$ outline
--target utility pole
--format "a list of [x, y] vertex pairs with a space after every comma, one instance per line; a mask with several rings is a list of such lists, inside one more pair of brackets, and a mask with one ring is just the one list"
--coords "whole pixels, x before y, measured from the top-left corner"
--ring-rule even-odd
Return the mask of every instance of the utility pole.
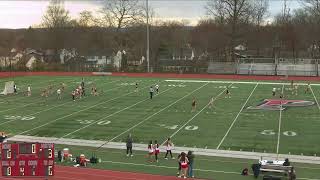
[[146, 56], [147, 62], [147, 71], [149, 74], [150, 70], [150, 44], [149, 40], [150, 42], [149, 35], [149, 4], [148, 0], [146, 0], [146, 7], [147, 23], [147, 47], [146, 54], [147, 58]]

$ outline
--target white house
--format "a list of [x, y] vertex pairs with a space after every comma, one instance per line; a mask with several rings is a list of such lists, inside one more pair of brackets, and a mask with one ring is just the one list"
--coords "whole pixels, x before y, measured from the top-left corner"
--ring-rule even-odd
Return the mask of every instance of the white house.
[[31, 70], [33, 67], [33, 63], [35, 63], [37, 59], [33, 56], [32, 55], [28, 61], [27, 60], [26, 67]]
[[98, 65], [103, 65], [107, 64], [107, 57], [105, 56], [88, 56], [87, 59], [88, 62], [94, 62]]
[[236, 46], [234, 49], [238, 51], [245, 51], [247, 48], [243, 45], [239, 44], [241, 45]]
[[121, 50], [120, 52], [119, 50], [114, 58], [114, 61], [113, 66], [118, 70], [120, 70], [121, 66], [122, 54]]
[[44, 62], [43, 58], [38, 59], [35, 55], [31, 55], [29, 59], [26, 64], [26, 67], [31, 70], [33, 69], [33, 65], [37, 60], [41, 60], [39, 61]]

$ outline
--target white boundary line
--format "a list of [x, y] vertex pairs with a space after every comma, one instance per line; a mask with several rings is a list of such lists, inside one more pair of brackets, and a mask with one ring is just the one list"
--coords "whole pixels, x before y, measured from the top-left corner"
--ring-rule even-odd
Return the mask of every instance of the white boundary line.
[[[145, 164], [135, 163], [125, 162], [107, 161], [103, 160], [102, 163], [109, 163], [113, 164], [128, 165], [135, 166], [152, 167], [156, 168], [173, 169], [177, 169], [177, 167], [167, 166], [159, 165]], [[217, 170], [203, 169], [195, 168], [194, 171], [203, 172], [219, 173], [226, 174], [233, 174], [241, 176], [242, 175], [238, 172], [225, 171]], [[296, 178], [302, 180], [320, 180], [320, 179], [301, 178]], [[253, 176], [251, 173], [250, 176]]]
[[[280, 140], [281, 134], [280, 136], [281, 131], [282, 117], [282, 108], [283, 106], [281, 101], [280, 104], [279, 119], [278, 130], [277, 145], [276, 149], [277, 159], [278, 159], [279, 154]], [[282, 92], [281, 92], [282, 94], [282, 98], [284, 98], [284, 85], [285, 87], [284, 83], [282, 87]]]
[[141, 121], [137, 124], [133, 126], [121, 133], [107, 141], [101, 145], [98, 149], [102, 147], [108, 143], [114, 140], [124, 134], [128, 132], [136, 127], [152, 118], [154, 116], [158, 114], [172, 106], [183, 99], [189, 96], [195, 92], [199, 90], [208, 84], [209, 83], [207, 83], [203, 85], [189, 93], [177, 100], [170, 104], [153, 114], [149, 116], [145, 119]]
[[[132, 105], [126, 107], [109, 115], [105, 117], [103, 117], [93, 122], [78, 129], [69, 133], [64, 135], [58, 139], [63, 138], [70, 135], [75, 133], [92, 125], [100, 121], [104, 120], [117, 114], [128, 109], [148, 100], [151, 100], [148, 98], [145, 99], [140, 101]], [[173, 88], [169, 88], [165, 90], [158, 94], [159, 95], [164, 93], [176, 87], [171, 87]]]
[[[63, 119], [67, 117], [69, 117], [75, 114], [77, 114], [84, 111], [91, 109], [99, 105], [115, 100], [128, 95], [130, 94], [137, 93], [135, 92], [131, 92], [124, 94], [115, 98], [110, 99], [106, 101], [101, 102], [94, 105], [90, 106], [89, 107], [72, 113], [61, 117], [54, 120], [48, 122], [39, 126], [33, 128], [19, 133], [16, 135], [20, 135], [33, 130], [38, 129], [45, 126], [53, 123], [59, 120]], [[143, 89], [144, 89], [150, 86], [148, 85], [142, 88]]]
[[252, 95], [259, 84], [260, 83], [256, 83], [256, 85], [253, 89], [245, 102], [237, 115], [230, 126], [226, 133], [218, 145], [216, 149], [219, 149], [222, 144], [229, 133], [233, 126], [237, 120], [240, 114], [246, 105]]
[[[170, 136], [170, 138], [174, 137], [180, 130], [181, 132], [181, 128], [182, 129], [196, 117], [204, 110], [208, 107], [210, 103], [207, 104], [197, 113], [185, 123], [176, 131]], [[225, 88], [222, 92], [221, 92], [216, 96], [215, 97], [213, 101], [213, 102], [217, 100], [216, 99], [222, 95], [226, 90]], [[163, 145], [165, 142], [165, 141], [161, 144], [162, 147]], [[233, 84], [233, 83], [228, 86], [229, 87], [233, 85]]]
[[[233, 81], [218, 81], [198, 80], [164, 80], [167, 82], [174, 82], [197, 83], [226, 83], [231, 84], [229, 83], [240, 84], [258, 84], [256, 83], [263, 85], [281, 85], [285, 84], [286, 85], [290, 85], [290, 83], [283, 83], [271, 82], [255, 81], [241, 81], [237, 80]], [[308, 83], [295, 83], [298, 85], [305, 85]], [[316, 86], [320, 86], [320, 84], [312, 84], [310, 85]]]
[[[125, 162], [106, 161], [103, 160], [102, 163], [104, 163], [118, 164], [127, 165], [139, 166], [150, 167], [160, 168], [173, 169], [177, 169], [177, 167], [167, 166], [160, 165], [144, 164], [133, 163]], [[236, 174], [240, 176], [242, 175], [238, 172], [229, 172], [216, 170], [212, 170], [196, 169], [192, 169], [196, 171], [211, 172], [219, 173], [232, 174]]]
[[[320, 106], [316, 96], [315, 95], [313, 90], [310, 84], [310, 89], [317, 104], [319, 110], [320, 110]], [[307, 86], [307, 88], [308, 88], [308, 87]]]

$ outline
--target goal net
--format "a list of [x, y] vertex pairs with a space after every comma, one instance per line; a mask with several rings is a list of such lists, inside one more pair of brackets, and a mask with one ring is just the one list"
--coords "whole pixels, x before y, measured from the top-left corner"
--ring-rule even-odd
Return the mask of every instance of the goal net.
[[14, 93], [14, 81], [8, 81], [10, 82], [6, 82], [5, 85], [4, 90], [0, 93], [1, 95], [5, 95]]

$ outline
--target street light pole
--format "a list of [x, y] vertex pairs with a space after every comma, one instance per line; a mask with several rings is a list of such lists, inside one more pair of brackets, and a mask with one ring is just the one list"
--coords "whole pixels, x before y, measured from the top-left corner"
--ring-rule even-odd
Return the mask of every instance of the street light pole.
[[11, 50], [11, 56], [9, 57], [10, 63], [10, 76], [13, 80], [14, 77], [12, 75], [12, 60], [14, 56], [14, 52], [15, 53], [18, 51], [14, 48], [12, 49]]
[[146, 7], [147, 23], [147, 48], [146, 52], [147, 60], [147, 71], [149, 74], [150, 70], [150, 50], [149, 52], [150, 48], [149, 29], [149, 5], [148, 0], [146, 0]]

